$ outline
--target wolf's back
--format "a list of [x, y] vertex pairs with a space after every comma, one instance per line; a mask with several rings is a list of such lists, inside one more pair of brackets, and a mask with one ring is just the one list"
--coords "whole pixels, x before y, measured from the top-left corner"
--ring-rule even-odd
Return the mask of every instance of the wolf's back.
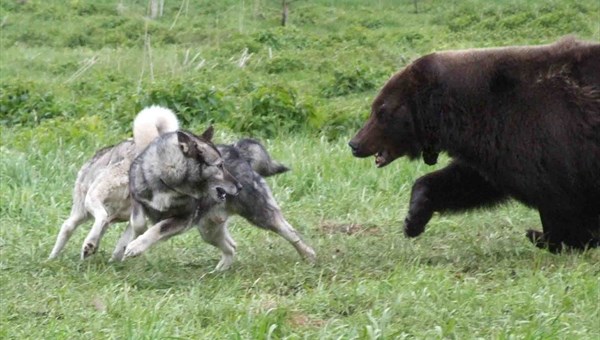
[[158, 106], [150, 106], [139, 112], [134, 121], [133, 128], [133, 132], [136, 149], [138, 154], [142, 151], [157, 137], [166, 133], [175, 131], [179, 129], [179, 124], [176, 115], [169, 109]]

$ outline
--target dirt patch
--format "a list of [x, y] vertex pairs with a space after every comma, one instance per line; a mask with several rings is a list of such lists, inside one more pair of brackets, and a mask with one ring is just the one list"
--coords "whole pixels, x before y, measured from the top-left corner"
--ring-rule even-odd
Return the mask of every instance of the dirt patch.
[[319, 228], [321, 232], [328, 235], [336, 234], [357, 235], [365, 235], [374, 236], [382, 234], [381, 228], [375, 225], [367, 225], [355, 223], [346, 223], [326, 222], [322, 222]]
[[292, 327], [321, 327], [325, 325], [325, 320], [317, 319], [310, 318], [309, 316], [298, 312], [293, 312], [289, 317], [289, 322]]

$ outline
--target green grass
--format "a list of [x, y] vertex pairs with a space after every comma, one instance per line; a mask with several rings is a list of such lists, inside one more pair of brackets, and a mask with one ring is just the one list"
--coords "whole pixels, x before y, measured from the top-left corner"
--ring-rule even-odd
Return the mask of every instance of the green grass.
[[[0, 5], [0, 140], [0, 339], [122, 339], [202, 338], [211, 339], [322, 338], [326, 339], [469, 338], [500, 339], [591, 339], [600, 338], [600, 251], [554, 255], [534, 248], [523, 236], [527, 228], [540, 228], [538, 213], [514, 202], [496, 209], [456, 215], [435, 216], [418, 239], [405, 239], [400, 230], [408, 205], [410, 187], [416, 178], [448, 163], [444, 157], [435, 168], [401, 159], [382, 169], [376, 169], [372, 160], [353, 159], [345, 143], [359, 126], [378, 87], [390, 74], [419, 55], [441, 49], [551, 42], [570, 32], [586, 39], [600, 40], [600, 5], [595, 1], [568, 2], [558, 1], [419, 1], [419, 13], [414, 13], [413, 1], [318, 0], [293, 2], [289, 28], [278, 27], [280, 1], [192, 1], [175, 22], [181, 2], [166, 1], [165, 16], [149, 23], [143, 16], [147, 1], [28, 1], [23, 4], [7, 0]], [[178, 107], [190, 129], [200, 132], [218, 111], [209, 102], [217, 99], [225, 117], [216, 121], [217, 141], [228, 142], [247, 134], [260, 135], [275, 158], [292, 167], [292, 172], [267, 179], [287, 218], [316, 250], [317, 265], [304, 264], [291, 246], [278, 236], [252, 227], [239, 217], [232, 220], [231, 231], [239, 246], [236, 261], [229, 272], [208, 275], [221, 256], [193, 231], [156, 246], [141, 257], [121, 263], [106, 263], [123, 225], [107, 231], [99, 252], [88, 261], [79, 261], [79, 250], [90, 225], [81, 226], [57, 261], [46, 262], [61, 223], [69, 214], [72, 186], [78, 169], [98, 148], [130, 136], [131, 120], [139, 107], [156, 97]], [[238, 120], [253, 116], [252, 98], [267, 99], [288, 113], [310, 111], [318, 118], [313, 125], [283, 125], [293, 132], [240, 131]], [[297, 102], [276, 102], [278, 85], [295, 93]], [[246, 47], [252, 55], [244, 69], [235, 65]], [[146, 23], [151, 37], [151, 57], [143, 46]], [[273, 97], [257, 97], [259, 89], [273, 90]], [[21, 101], [15, 101], [17, 89], [27, 90]], [[217, 90], [212, 98], [205, 89], [213, 87]], [[87, 70], [85, 61], [96, 60]]]

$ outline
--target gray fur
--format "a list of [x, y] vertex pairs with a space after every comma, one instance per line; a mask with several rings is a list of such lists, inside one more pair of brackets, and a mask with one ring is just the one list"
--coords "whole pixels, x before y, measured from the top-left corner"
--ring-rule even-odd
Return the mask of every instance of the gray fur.
[[96, 252], [98, 245], [103, 234], [111, 223], [127, 221], [129, 218], [131, 206], [129, 198], [128, 181], [128, 170], [135, 155], [135, 148], [133, 140], [126, 140], [116, 145], [101, 149], [87, 162], [83, 165], [78, 174], [73, 192], [73, 204], [69, 218], [62, 224], [54, 247], [49, 257], [51, 259], [56, 257], [68, 241], [76, 228], [93, 217], [94, 221], [93, 227], [83, 243], [81, 254], [82, 259]]
[[[111, 223], [130, 221], [127, 227], [117, 244], [111, 260], [117, 260], [138, 255], [157, 242], [186, 231], [193, 226], [197, 227], [203, 240], [221, 250], [223, 255], [215, 270], [225, 270], [231, 265], [235, 253], [236, 245], [227, 228], [228, 217], [239, 214], [255, 226], [276, 232], [291, 243], [302, 257], [312, 262], [317, 258], [311, 247], [304, 243], [295, 229], [286, 221], [269, 188], [262, 176], [270, 176], [290, 169], [272, 159], [264, 147], [257, 140], [243, 139], [232, 145], [214, 145], [202, 137], [187, 132], [180, 131], [164, 134], [145, 147], [137, 147], [143, 151], [136, 158], [136, 144], [130, 140], [101, 150], [81, 168], [75, 186], [71, 216], [63, 223], [50, 257], [55, 258], [63, 248], [75, 229], [93, 215], [96, 221], [82, 248], [82, 259], [96, 252], [103, 234]], [[225, 202], [220, 201], [218, 186], [227, 193]], [[201, 158], [182, 157], [182, 152], [188, 152], [188, 156], [200, 156], [194, 150], [202, 154]], [[215, 169], [221, 161], [225, 167], [220, 174]], [[155, 224], [146, 230], [146, 216]], [[107, 188], [102, 196], [95, 187]], [[85, 203], [89, 202], [97, 202], [92, 210]], [[236, 196], [235, 188], [242, 188]], [[225, 189], [227, 182], [232, 186]], [[96, 213], [103, 210], [107, 213]]]
[[[171, 237], [187, 230], [201, 221], [205, 214], [226, 200], [227, 195], [236, 196], [241, 188], [240, 183], [224, 168], [222, 156], [211, 141], [213, 131], [211, 126], [200, 137], [185, 131], [178, 131], [161, 135], [154, 139], [132, 163], [129, 173], [129, 185], [134, 206], [130, 226], [134, 231], [125, 233], [130, 236], [129, 240], [122, 238], [113, 254], [114, 259], [137, 256], [157, 242]], [[140, 213], [154, 224], [147, 229], [146, 218], [140, 217]]]
[[267, 177], [277, 174], [289, 171], [290, 169], [284, 165], [272, 159], [263, 145], [258, 140], [247, 138], [245, 138], [238, 141], [233, 145], [238, 152], [240, 157], [246, 159], [254, 170], [262, 176]]

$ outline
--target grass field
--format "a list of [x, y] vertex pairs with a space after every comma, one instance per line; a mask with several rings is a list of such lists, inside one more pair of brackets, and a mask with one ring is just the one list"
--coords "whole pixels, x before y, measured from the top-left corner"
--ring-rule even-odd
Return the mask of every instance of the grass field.
[[[416, 13], [413, 1], [301, 0], [292, 2], [288, 27], [279, 27], [280, 1], [165, 1], [164, 16], [155, 20], [144, 19], [148, 1], [4, 1], [0, 5], [0, 141], [0, 339], [406, 339], [600, 339], [600, 251], [555, 255], [536, 249], [524, 238], [525, 229], [541, 227], [537, 212], [514, 202], [494, 210], [433, 217], [425, 233], [417, 239], [405, 239], [400, 229], [407, 209], [410, 187], [416, 178], [448, 163], [444, 157], [436, 167], [400, 159], [383, 169], [376, 169], [372, 160], [353, 159], [346, 144], [368, 112], [370, 101], [390, 74], [419, 55], [441, 49], [552, 42], [564, 34], [600, 41], [600, 4], [596, 1], [418, 1]], [[294, 170], [267, 180], [288, 219], [317, 251], [318, 261], [314, 266], [302, 262], [292, 247], [280, 237], [249, 226], [242, 218], [234, 218], [230, 229], [239, 249], [233, 268], [225, 273], [211, 273], [221, 254], [202, 241], [195, 230], [154, 247], [143, 256], [120, 263], [107, 262], [122, 225], [109, 230], [98, 253], [87, 261], [79, 261], [79, 251], [90, 224], [80, 227], [57, 261], [46, 261], [61, 223], [69, 214], [73, 181], [80, 166], [99, 148], [129, 136], [132, 116], [143, 106], [154, 101], [177, 109], [187, 127], [200, 132], [210, 120], [216, 124], [218, 142], [230, 142], [246, 134], [260, 137], [274, 156]]]

